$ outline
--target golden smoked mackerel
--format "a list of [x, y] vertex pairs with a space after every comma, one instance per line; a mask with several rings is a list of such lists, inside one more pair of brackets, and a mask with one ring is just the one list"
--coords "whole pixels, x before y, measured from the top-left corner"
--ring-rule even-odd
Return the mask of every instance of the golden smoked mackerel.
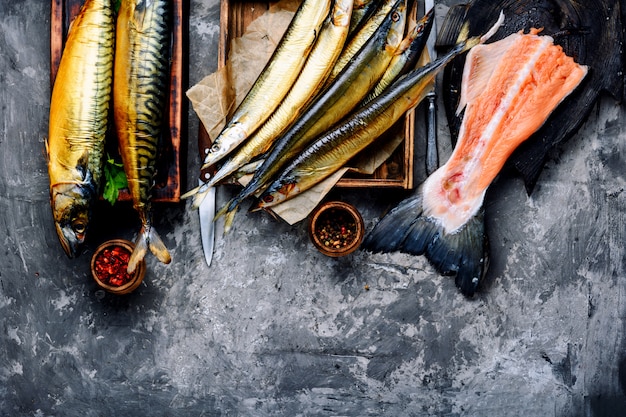
[[227, 160], [213, 176], [208, 185], [213, 186], [263, 152], [267, 151], [273, 140], [297, 118], [310, 100], [314, 97], [323, 85], [343, 47], [347, 36], [354, 0], [336, 0], [332, 10], [322, 27], [315, 45], [294, 85], [281, 104], [262, 126]]
[[253, 132], [261, 126], [278, 106], [289, 91], [300, 72], [313, 46], [318, 33], [330, 10], [331, 0], [304, 0], [294, 16], [286, 31], [267, 64], [222, 131], [213, 141], [212, 146], [204, 160], [204, 166], [208, 167], [213, 165], [220, 160], [248, 138]]
[[449, 52], [432, 63], [408, 73], [394, 83], [379, 96], [317, 139], [296, 158], [285, 169], [260, 196], [253, 210], [268, 208], [283, 202], [307, 190], [336, 172], [358, 153], [374, 141], [404, 115], [409, 110], [417, 105], [425, 96], [427, 86], [452, 59], [479, 43], [479, 38], [472, 38], [459, 44]]
[[49, 120], [49, 134], [47, 142], [48, 168], [50, 183], [50, 198], [55, 226], [63, 249], [70, 258], [77, 256], [85, 240], [94, 201], [99, 197], [105, 138], [107, 129], [112, 78], [115, 36], [114, 15], [110, 0], [86, 0], [70, 28], [52, 91]]
[[159, 142], [164, 123], [164, 114], [168, 96], [170, 33], [169, 21], [171, 14], [171, 3], [166, 0], [122, 0], [118, 16], [117, 23], [114, 89], [114, 121], [125, 172], [128, 180], [128, 186], [134, 208], [140, 217], [141, 225], [127, 269], [131, 273], [149, 250], [163, 263], [169, 263], [171, 259], [169, 252], [152, 226], [150, 201], [156, 166]]
[[486, 190], [513, 151], [543, 125], [550, 115], [569, 94], [573, 92], [587, 74], [587, 67], [578, 64], [564, 53], [560, 46], [555, 45], [551, 37], [538, 35], [536, 29], [527, 34], [517, 32], [493, 44], [477, 46], [468, 55], [464, 69], [459, 111], [465, 110], [457, 144], [448, 161], [425, 180], [415, 196], [405, 200], [380, 220], [366, 240], [364, 247], [376, 252], [402, 251], [418, 255], [424, 254], [442, 275], [456, 275], [456, 284], [464, 295], [471, 296], [477, 289], [483, 274], [486, 254], [482, 205]]
[[255, 172], [252, 178], [240, 192], [217, 213], [217, 217], [227, 214], [225, 229], [228, 230], [233, 217], [240, 203], [266, 185], [272, 178], [277, 173], [307, 146], [315, 137], [331, 127], [358, 105], [384, 73], [402, 40], [406, 17], [406, 9], [404, 0], [395, 0], [395, 4], [375, 33], [349, 63], [336, 79], [321, 92], [294, 123], [278, 137], [265, 155], [264, 161]]

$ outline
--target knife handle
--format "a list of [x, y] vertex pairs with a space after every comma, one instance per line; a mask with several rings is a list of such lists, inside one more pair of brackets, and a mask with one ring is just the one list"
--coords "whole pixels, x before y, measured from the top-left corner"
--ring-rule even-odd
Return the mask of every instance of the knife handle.
[[427, 113], [427, 129], [426, 152], [426, 167], [427, 175], [431, 174], [439, 167], [439, 163], [437, 143], [437, 135], [436, 128], [437, 130], [436, 109], [436, 97], [434, 92], [427, 95], [428, 102]]
[[[200, 166], [202, 166], [212, 144], [212, 142], [207, 131], [204, 127], [200, 121], [200, 125], [198, 135], [198, 151], [200, 159]], [[211, 176], [215, 171], [215, 167], [211, 167], [200, 171], [200, 181], [206, 182]]]

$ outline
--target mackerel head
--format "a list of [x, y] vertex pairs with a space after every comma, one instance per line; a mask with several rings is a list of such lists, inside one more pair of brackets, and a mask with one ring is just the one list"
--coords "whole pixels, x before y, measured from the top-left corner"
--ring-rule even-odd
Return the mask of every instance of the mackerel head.
[[94, 177], [86, 165], [80, 165], [74, 170], [79, 177], [75, 181], [58, 182], [50, 186], [50, 199], [55, 227], [61, 244], [68, 257], [72, 258], [78, 255], [80, 249], [84, 243], [92, 211], [93, 204], [99, 195], [98, 186]]

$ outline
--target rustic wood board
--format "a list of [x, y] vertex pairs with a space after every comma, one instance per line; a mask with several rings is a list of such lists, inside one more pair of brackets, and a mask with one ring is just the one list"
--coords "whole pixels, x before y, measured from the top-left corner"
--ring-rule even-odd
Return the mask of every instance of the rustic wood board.
[[[392, 155], [371, 175], [366, 175], [349, 172], [337, 183], [336, 187], [363, 187], [400, 188], [409, 189], [413, 188], [414, 132], [415, 117], [413, 109], [406, 113], [405, 118], [401, 120], [380, 138], [378, 143], [393, 134], [403, 134], [405, 138]], [[265, 1], [230, 0], [221, 2], [220, 17], [220, 36], [218, 66], [223, 67], [227, 62], [231, 41], [244, 34], [249, 24], [268, 10], [271, 2]]]
[[[182, 0], [173, 0], [173, 9], [169, 103], [167, 119], [167, 127], [163, 132], [163, 143], [157, 166], [157, 172], [153, 194], [153, 201], [162, 202], [180, 202], [180, 156], [183, 101], [183, 23], [183, 9]], [[50, 72], [50, 82], [52, 87], [55, 80], [69, 26], [78, 13], [84, 0], [52, 0], [51, 15], [50, 56], [51, 61]], [[119, 157], [115, 135], [111, 133], [107, 143], [107, 150], [114, 157]], [[121, 190], [118, 200], [130, 200], [130, 196], [127, 190]]]

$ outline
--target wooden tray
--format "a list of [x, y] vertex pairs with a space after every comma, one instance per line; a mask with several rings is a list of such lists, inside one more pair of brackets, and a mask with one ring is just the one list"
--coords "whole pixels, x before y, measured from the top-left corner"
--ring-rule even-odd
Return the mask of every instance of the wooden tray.
[[[403, 133], [405, 138], [392, 155], [371, 175], [361, 175], [349, 172], [337, 183], [337, 187], [396, 187], [408, 189], [413, 188], [414, 131], [414, 110], [410, 110], [402, 121], [401, 120], [387, 132], [383, 135], [395, 133]], [[224, 66], [227, 60], [230, 46], [232, 40], [243, 35], [251, 22], [268, 10], [271, 2], [265, 1], [233, 0], [223, 0], [221, 4], [220, 17], [220, 37], [218, 63], [220, 67]], [[384, 135], [379, 139], [384, 141]]]
[[[163, 144], [157, 165], [157, 172], [152, 200], [160, 202], [180, 202], [180, 156], [183, 92], [182, 82], [183, 78], [183, 9], [182, 0], [173, 0], [173, 19], [169, 103], [169, 114], [166, 118], [169, 122], [163, 133]], [[68, 29], [83, 4], [83, 0], [52, 0], [51, 15], [51, 33], [50, 42], [51, 56], [50, 79], [51, 86], [54, 84]], [[107, 151], [113, 156], [120, 160], [115, 135], [111, 134], [111, 138], [107, 140]], [[127, 190], [121, 190], [118, 200], [130, 200], [130, 196]]]

